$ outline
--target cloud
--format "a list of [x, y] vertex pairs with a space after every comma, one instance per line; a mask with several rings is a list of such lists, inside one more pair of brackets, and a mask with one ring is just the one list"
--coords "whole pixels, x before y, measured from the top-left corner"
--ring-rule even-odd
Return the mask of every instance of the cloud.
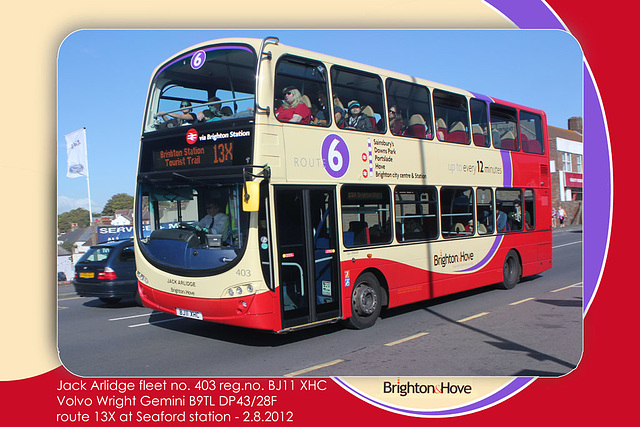
[[[68, 212], [77, 208], [89, 209], [89, 199], [87, 198], [74, 199], [66, 196], [60, 196], [60, 194], [57, 198], [57, 214]], [[104, 205], [99, 204], [92, 200], [91, 208], [94, 213], [103, 211]]]

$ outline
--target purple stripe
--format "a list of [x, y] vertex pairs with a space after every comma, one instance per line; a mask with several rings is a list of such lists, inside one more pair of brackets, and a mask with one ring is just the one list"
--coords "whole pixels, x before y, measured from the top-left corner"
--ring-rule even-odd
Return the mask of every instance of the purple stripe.
[[564, 26], [553, 13], [547, 5], [541, 1], [536, 1], [490, 0], [484, 0], [489, 4], [501, 12], [516, 25], [522, 29], [556, 29], [565, 30]]
[[610, 209], [612, 203], [611, 194], [612, 188], [610, 162], [610, 151], [608, 135], [602, 107], [600, 103], [595, 85], [586, 64], [584, 70], [584, 157], [584, 181], [583, 216], [584, 220], [583, 245], [584, 260], [583, 265], [584, 276], [583, 281], [583, 291], [584, 295], [583, 312], [586, 312], [595, 295], [606, 254], [611, 222]]
[[511, 152], [508, 150], [500, 150], [502, 159], [504, 175], [503, 173], [503, 187], [511, 187], [513, 180], [513, 176], [511, 157]]
[[478, 401], [462, 406], [456, 408], [439, 410], [413, 410], [383, 403], [364, 394], [348, 385], [340, 378], [334, 377], [333, 380], [337, 382], [344, 388], [361, 399], [381, 407], [387, 410], [391, 410], [405, 415], [429, 417], [460, 415], [483, 409], [499, 402], [518, 392], [533, 381], [534, 377], [518, 377], [513, 379], [509, 384], [490, 395]]
[[492, 246], [487, 254], [483, 259], [473, 266], [463, 270], [459, 270], [455, 272], [466, 272], [478, 269], [484, 266], [493, 256], [499, 247], [502, 239], [504, 235], [499, 235], [494, 238]]
[[243, 50], [253, 53], [253, 50], [245, 46], [235, 45], [218, 45], [220, 46], [215, 46], [201, 49], [197, 49], [179, 57], [167, 64], [162, 68], [158, 72], [154, 78], [154, 80], [166, 69], [176, 63], [192, 56], [196, 51], [202, 50], [206, 52], [218, 50], [232, 49], [236, 49]]
[[480, 93], [471, 92], [474, 97], [480, 100], [482, 100], [488, 103], [492, 103], [493, 101], [493, 99], [485, 95], [479, 94]]

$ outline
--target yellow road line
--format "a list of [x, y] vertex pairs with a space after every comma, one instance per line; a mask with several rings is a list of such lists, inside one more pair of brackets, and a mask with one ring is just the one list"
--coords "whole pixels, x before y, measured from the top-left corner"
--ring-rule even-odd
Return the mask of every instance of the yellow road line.
[[522, 300], [511, 303], [508, 305], [512, 305], [512, 306], [516, 305], [533, 300], [536, 298], [530, 297], [532, 298], [527, 298]]
[[409, 341], [429, 334], [426, 332], [422, 333], [419, 333], [402, 339], [385, 344], [384, 345], [389, 347]]
[[553, 293], [558, 292], [575, 287], [578, 287], [582, 285], [584, 283], [580, 282], [579, 282], [572, 285], [567, 286], [562, 288], [551, 291], [549, 291]]
[[481, 317], [490, 314], [489, 312], [484, 312], [477, 314], [457, 321], [458, 323], [462, 323]]
[[309, 372], [320, 369], [338, 364], [344, 362], [344, 360], [342, 359], [339, 359], [317, 365], [297, 371], [287, 374], [284, 375], [284, 377], [291, 377], [308, 373]]

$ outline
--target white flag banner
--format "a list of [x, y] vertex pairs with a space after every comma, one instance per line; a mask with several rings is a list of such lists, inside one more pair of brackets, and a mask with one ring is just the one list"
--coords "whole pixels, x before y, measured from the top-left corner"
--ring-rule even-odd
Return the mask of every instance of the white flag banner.
[[88, 177], [88, 166], [86, 140], [86, 129], [83, 128], [64, 136], [67, 144], [67, 178], [76, 178], [82, 176]]

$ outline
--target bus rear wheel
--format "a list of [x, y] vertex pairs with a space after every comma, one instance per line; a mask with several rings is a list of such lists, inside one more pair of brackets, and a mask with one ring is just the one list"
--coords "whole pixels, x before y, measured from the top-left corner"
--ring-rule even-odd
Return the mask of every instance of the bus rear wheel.
[[356, 281], [353, 290], [351, 300], [351, 307], [352, 315], [349, 319], [349, 325], [356, 329], [364, 329], [372, 326], [376, 321], [381, 311], [382, 303], [381, 287], [376, 277], [373, 273], [363, 273]]
[[507, 255], [504, 262], [503, 269], [503, 282], [499, 286], [500, 288], [505, 289], [510, 289], [514, 288], [520, 279], [521, 273], [521, 267], [519, 258], [517, 254], [514, 250], [510, 250]]

